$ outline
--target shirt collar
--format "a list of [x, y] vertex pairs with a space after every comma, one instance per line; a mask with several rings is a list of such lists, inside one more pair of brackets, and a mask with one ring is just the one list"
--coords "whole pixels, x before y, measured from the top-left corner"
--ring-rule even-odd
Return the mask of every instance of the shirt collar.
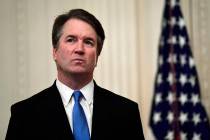
[[93, 102], [93, 98], [94, 88], [94, 83], [92, 79], [87, 85], [80, 89], [80, 90], [82, 93], [85, 99], [88, 103], [90, 106]]
[[[56, 85], [60, 93], [64, 106], [68, 105], [68, 102], [69, 104], [71, 98], [74, 91], [74, 90], [70, 88], [57, 79], [56, 81]], [[94, 87], [94, 83], [92, 79], [89, 83], [79, 90], [81, 91], [83, 95], [85, 100], [86, 100], [89, 105], [91, 105], [93, 102], [93, 97]]]

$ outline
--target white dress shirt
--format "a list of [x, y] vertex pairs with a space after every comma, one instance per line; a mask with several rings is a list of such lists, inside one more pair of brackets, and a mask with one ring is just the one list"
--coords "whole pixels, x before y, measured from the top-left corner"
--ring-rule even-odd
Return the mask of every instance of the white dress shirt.
[[[92, 121], [93, 103], [93, 99], [94, 85], [93, 80], [85, 86], [83, 88], [79, 89], [82, 93], [84, 97], [81, 99], [80, 103], [83, 109], [86, 116], [87, 121], [89, 129], [90, 135], [91, 133], [92, 125]], [[72, 95], [74, 91], [74, 90], [65, 85], [57, 79], [56, 81], [56, 85], [58, 89], [61, 96], [64, 107], [69, 121], [69, 123], [71, 127], [72, 133], [73, 131], [73, 126], [72, 113], [74, 104], [74, 100]]]

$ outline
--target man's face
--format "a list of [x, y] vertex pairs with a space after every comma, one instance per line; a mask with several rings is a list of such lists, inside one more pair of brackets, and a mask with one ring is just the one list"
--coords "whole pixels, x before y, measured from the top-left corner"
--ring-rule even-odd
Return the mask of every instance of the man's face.
[[58, 46], [59, 47], [53, 49], [53, 53], [54, 61], [55, 59], [57, 65], [58, 73], [74, 75], [75, 74], [85, 74], [92, 75], [97, 62], [97, 35], [94, 29], [87, 23], [81, 20], [77, 19], [69, 19], [64, 25], [64, 26], [62, 30], [62, 34], [59, 41]]

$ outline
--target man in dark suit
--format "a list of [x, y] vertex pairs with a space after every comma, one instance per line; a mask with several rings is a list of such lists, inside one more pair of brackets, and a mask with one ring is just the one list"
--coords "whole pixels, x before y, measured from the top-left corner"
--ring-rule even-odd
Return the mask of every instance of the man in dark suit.
[[[93, 15], [86, 11], [81, 9], [74, 9], [66, 13], [58, 16], [55, 20], [52, 33], [53, 55], [57, 68], [57, 79], [52, 86], [29, 98], [16, 104], [11, 107], [11, 116], [6, 137], [6, 140], [87, 140], [144, 140], [143, 132], [137, 103], [113, 93], [98, 86], [93, 79], [93, 73], [97, 63], [98, 57], [100, 55], [105, 37], [104, 31], [100, 23]], [[77, 101], [77, 95], [81, 95]]]

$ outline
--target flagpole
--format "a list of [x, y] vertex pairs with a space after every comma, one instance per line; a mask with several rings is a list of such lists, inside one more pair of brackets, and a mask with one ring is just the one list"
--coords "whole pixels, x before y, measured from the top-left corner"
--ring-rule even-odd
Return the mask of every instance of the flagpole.
[[[173, 128], [175, 136], [175, 140], [181, 140], [180, 137], [180, 135], [179, 130], [180, 130], [179, 126], [179, 122], [178, 118], [179, 114], [178, 108], [177, 95], [176, 97], [177, 92], [176, 83], [176, 73], [175, 66], [174, 66], [175, 64], [172, 60], [170, 63], [170, 68], [172, 72], [173, 80], [172, 84], [171, 89], [173, 96], [173, 97], [175, 100], [172, 104], [172, 112], [174, 113], [175, 119], [173, 123]], [[173, 27], [171, 26], [174, 26], [170, 24], [169, 27], [169, 34], [170, 48], [169, 55], [173, 56], [172, 57], [173, 59], [174, 49], [174, 45], [172, 40], [173, 36]], [[172, 20], [172, 14], [173, 16], [172, 11], [173, 9], [172, 4], [172, 0], [166, 0], [166, 4], [170, 5], [169, 6], [168, 13], [169, 13], [169, 17], [167, 22], [171, 22]], [[179, 0], [174, 0], [178, 3], [175, 4], [179, 4]]]

